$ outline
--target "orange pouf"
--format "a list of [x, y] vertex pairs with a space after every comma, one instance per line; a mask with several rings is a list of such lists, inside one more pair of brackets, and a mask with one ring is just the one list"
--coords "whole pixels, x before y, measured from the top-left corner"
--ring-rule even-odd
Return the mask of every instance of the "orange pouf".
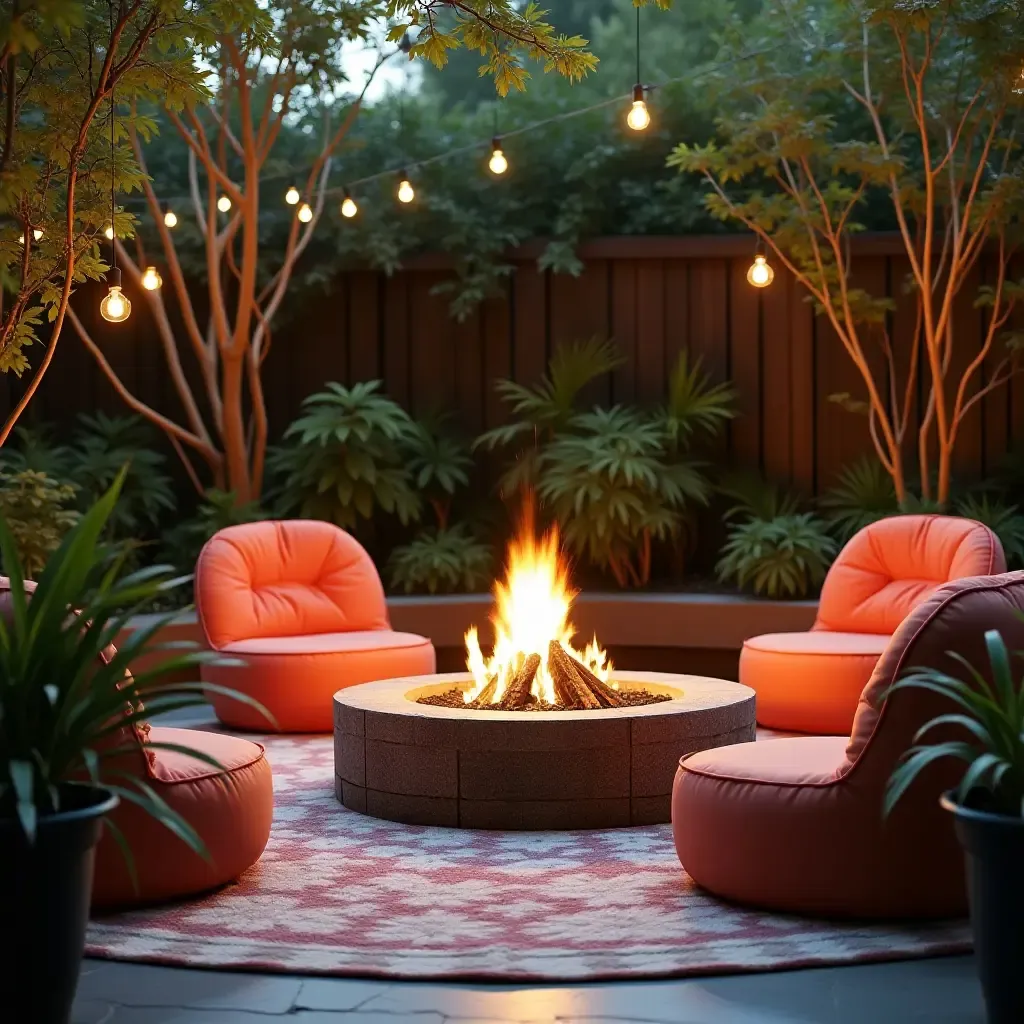
[[[141, 749], [134, 765], [125, 763], [125, 770], [141, 778], [201, 836], [209, 858], [200, 856], [162, 824], [134, 804], [123, 800], [111, 816], [111, 824], [121, 832], [131, 852], [138, 885], [134, 886], [125, 857], [111, 830], [106, 828], [97, 850], [92, 907], [101, 909], [153, 903], [203, 892], [232, 881], [259, 859], [268, 841], [273, 813], [272, 774], [262, 746], [244, 739], [198, 730], [143, 726], [136, 730]], [[220, 769], [181, 753], [153, 747], [160, 743], [187, 746], [219, 761]]]
[[1005, 572], [1005, 560], [999, 540], [990, 529], [974, 521], [957, 517], [908, 515], [886, 518], [859, 531], [840, 552], [823, 585], [816, 622], [809, 632], [770, 634], [747, 639], [741, 652], [739, 680], [757, 692], [757, 721], [764, 727], [788, 731], [849, 735], [859, 698], [891, 636], [907, 615], [944, 583], [961, 578]]
[[382, 584], [370, 557], [354, 538], [329, 523], [303, 520], [252, 523], [228, 528], [215, 535], [202, 550], [195, 573], [198, 616], [210, 647], [241, 664], [203, 665], [203, 681], [237, 690], [259, 702], [274, 716], [273, 724], [249, 705], [210, 690], [209, 697], [221, 721], [235, 728], [297, 732], [330, 732], [333, 727], [333, 694], [340, 688], [373, 680], [434, 673], [436, 653], [425, 637], [391, 631]]
[[939, 794], [957, 784], [964, 768], [950, 759], [933, 765], [913, 784], [888, 818], [883, 816], [883, 790], [899, 757], [913, 744], [916, 731], [933, 718], [956, 709], [946, 698], [920, 689], [889, 690], [909, 667], [932, 666], [967, 679], [967, 671], [947, 654], [954, 649], [981, 671], [988, 663], [983, 636], [987, 629], [1000, 629], [1010, 650], [1024, 648], [1024, 572], [958, 581], [942, 587], [904, 621], [883, 654], [869, 686], [861, 696], [851, 737], [797, 737], [715, 748], [683, 759], [675, 780], [672, 815], [678, 857], [694, 881], [716, 895], [741, 903], [780, 911], [863, 918], [942, 918], [966, 913], [963, 855], [955, 837], [952, 816], [939, 807]]

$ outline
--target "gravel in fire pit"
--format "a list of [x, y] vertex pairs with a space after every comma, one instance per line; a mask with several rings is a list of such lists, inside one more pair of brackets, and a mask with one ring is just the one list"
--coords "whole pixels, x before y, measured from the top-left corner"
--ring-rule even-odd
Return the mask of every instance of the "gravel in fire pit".
[[[459, 709], [465, 709], [471, 706], [473, 710], [490, 711], [512, 710], [526, 712], [541, 712], [579, 710], [585, 709], [582, 704], [567, 705], [562, 703], [548, 704], [537, 701], [533, 701], [510, 708], [502, 703], [467, 705], [464, 701], [463, 690], [456, 687], [440, 693], [418, 698], [417, 703]], [[621, 706], [639, 706], [672, 700], [670, 696], [652, 693], [645, 689], [621, 689], [615, 691], [621, 699]]]

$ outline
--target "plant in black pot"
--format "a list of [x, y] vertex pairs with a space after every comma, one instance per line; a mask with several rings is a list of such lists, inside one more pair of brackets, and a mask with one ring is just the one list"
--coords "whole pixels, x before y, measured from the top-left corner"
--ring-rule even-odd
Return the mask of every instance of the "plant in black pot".
[[[145, 708], [148, 715], [203, 703], [203, 685], [167, 681], [214, 655], [155, 640], [167, 620], [159, 618], [131, 634], [116, 653], [110, 645], [130, 619], [188, 578], [176, 578], [164, 567], [151, 567], [122, 576], [119, 559], [100, 540], [119, 494], [123, 474], [64, 538], [43, 569], [36, 584], [24, 580], [14, 538], [0, 516], [0, 559], [10, 582], [0, 585], [0, 933], [5, 951], [0, 961], [4, 1004], [21, 1010], [17, 1018], [39, 1024], [64, 1024], [68, 1020], [83, 952], [91, 889], [94, 851], [105, 818], [122, 799], [140, 805], [203, 856], [206, 852], [196, 831], [142, 780], [123, 770], [127, 724]], [[156, 650], [169, 650], [166, 660], [135, 678], [127, 670], [132, 661]], [[181, 752], [220, 768], [204, 754], [170, 744], [152, 744]]]
[[[967, 766], [959, 788], [942, 796], [942, 805], [954, 815], [957, 835], [965, 851], [975, 951], [990, 1024], [1020, 1024], [1024, 1019], [1024, 828], [1024, 652], [1009, 652], [1000, 632], [992, 630], [984, 634], [990, 667], [987, 676], [954, 652], [949, 654], [965, 668], [965, 680], [933, 669], [914, 670], [893, 686], [897, 688], [921, 687], [946, 697], [955, 709], [930, 721], [915, 735], [915, 746], [904, 755], [890, 778], [885, 798], [886, 814], [894, 806], [916, 777], [935, 760], [952, 757], [964, 761]], [[937, 734], [933, 742], [922, 742], [932, 733]]]

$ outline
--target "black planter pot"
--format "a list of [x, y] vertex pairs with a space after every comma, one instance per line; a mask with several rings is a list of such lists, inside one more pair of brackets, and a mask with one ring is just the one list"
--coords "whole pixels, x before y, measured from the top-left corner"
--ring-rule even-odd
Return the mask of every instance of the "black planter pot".
[[91, 894], [95, 849], [100, 836], [102, 818], [118, 804], [118, 798], [105, 790], [83, 785], [69, 785], [60, 787], [62, 812], [40, 820], [34, 845], [29, 845], [17, 821], [0, 816], [0, 932], [5, 950], [0, 965], [5, 1004], [17, 1008], [14, 1018], [39, 1024], [68, 1024], [83, 955]]
[[990, 1024], [1021, 1024], [1024, 1020], [1024, 856], [1024, 819], [988, 813], [959, 805], [948, 792], [941, 799], [942, 805], [954, 814], [957, 835], [966, 855], [966, 866], [975, 954]]

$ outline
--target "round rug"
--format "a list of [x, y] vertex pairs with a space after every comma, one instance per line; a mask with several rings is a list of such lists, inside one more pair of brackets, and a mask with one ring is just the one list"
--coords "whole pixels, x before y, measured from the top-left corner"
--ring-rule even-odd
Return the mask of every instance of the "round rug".
[[962, 922], [911, 927], [832, 923], [736, 908], [699, 891], [678, 865], [669, 826], [574, 832], [494, 832], [407, 826], [370, 818], [340, 806], [334, 795], [331, 737], [270, 737], [263, 740], [274, 771], [275, 815], [270, 842], [261, 860], [235, 884], [195, 901], [100, 918], [89, 925], [88, 956], [167, 964], [339, 975], [553, 981], [725, 973], [909, 958], [963, 952], [970, 948], [968, 929]]

